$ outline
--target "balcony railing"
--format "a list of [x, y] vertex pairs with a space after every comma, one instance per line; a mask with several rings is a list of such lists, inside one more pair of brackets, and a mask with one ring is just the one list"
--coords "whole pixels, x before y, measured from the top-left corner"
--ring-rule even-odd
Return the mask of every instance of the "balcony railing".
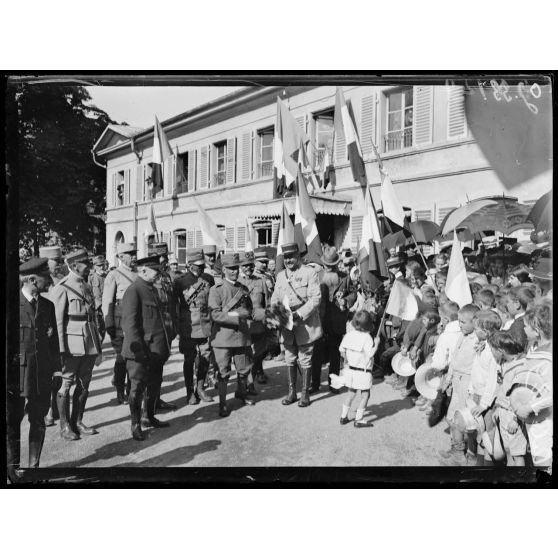
[[213, 179], [213, 185], [216, 186], [224, 185], [226, 182], [226, 173], [227, 172], [223, 171], [221, 172], [215, 173]]
[[265, 177], [269, 177], [273, 175], [273, 161], [266, 161], [264, 162], [260, 162], [258, 165], [258, 177], [261, 178]]
[[403, 130], [388, 132], [384, 137], [384, 143], [385, 151], [390, 151], [397, 150], [412, 146], [412, 128]]

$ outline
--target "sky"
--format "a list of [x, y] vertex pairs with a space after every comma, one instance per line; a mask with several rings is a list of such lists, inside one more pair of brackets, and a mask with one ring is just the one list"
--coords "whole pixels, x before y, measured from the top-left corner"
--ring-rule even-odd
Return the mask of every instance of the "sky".
[[155, 113], [161, 122], [162, 121], [219, 97], [226, 95], [240, 88], [236, 86], [232, 87], [216, 86], [203, 86], [197, 87], [175, 86], [91, 86], [86, 88], [92, 97], [91, 103], [107, 112], [112, 119], [120, 123], [125, 121], [131, 126], [145, 128], [153, 125]]

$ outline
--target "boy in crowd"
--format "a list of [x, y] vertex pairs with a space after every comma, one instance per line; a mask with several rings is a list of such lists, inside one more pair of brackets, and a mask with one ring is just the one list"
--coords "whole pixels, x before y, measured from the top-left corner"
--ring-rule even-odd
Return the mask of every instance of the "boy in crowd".
[[523, 318], [529, 304], [536, 298], [532, 288], [528, 286], [512, 287], [508, 292], [505, 298], [505, 303], [507, 312], [510, 318], [504, 325], [502, 329], [509, 332], [520, 344], [526, 351], [528, 340], [525, 331], [525, 326]]
[[494, 308], [495, 300], [495, 294], [491, 289], [485, 288], [479, 291], [474, 298], [474, 303], [479, 307], [481, 311], [485, 311], [490, 310]]

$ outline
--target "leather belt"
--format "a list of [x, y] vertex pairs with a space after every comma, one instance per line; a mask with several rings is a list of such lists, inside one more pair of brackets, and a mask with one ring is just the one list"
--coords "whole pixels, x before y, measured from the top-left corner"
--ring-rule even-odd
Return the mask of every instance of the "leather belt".
[[368, 370], [362, 368], [351, 366], [349, 366], [349, 369], [365, 372]]
[[71, 321], [88, 321], [88, 317], [87, 316], [77, 315], [71, 315], [67, 318]]

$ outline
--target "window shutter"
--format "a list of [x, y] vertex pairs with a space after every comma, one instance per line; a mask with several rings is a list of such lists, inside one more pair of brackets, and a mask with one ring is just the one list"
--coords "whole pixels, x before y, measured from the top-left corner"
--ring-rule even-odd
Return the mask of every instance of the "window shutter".
[[195, 247], [202, 247], [203, 245], [203, 238], [202, 231], [200, 230], [196, 230], [195, 233]]
[[188, 174], [187, 178], [188, 182], [188, 186], [187, 191], [195, 191], [196, 163], [196, 151], [191, 149], [188, 153]]
[[131, 174], [131, 170], [126, 168], [125, 172], [125, 176], [124, 197], [124, 205], [129, 205], [130, 203], [130, 192]]
[[193, 248], [195, 243], [195, 236], [194, 231], [190, 230], [186, 232], [186, 247], [189, 248]]
[[299, 127], [305, 132], [306, 132], [306, 115], [301, 115], [303, 116], [300, 116], [295, 119]]
[[466, 123], [464, 103], [464, 90], [463, 86], [450, 86], [448, 89], [448, 138], [452, 138], [464, 136], [466, 133]]
[[413, 91], [413, 145], [422, 145], [432, 143], [433, 119], [433, 86], [414, 86]]
[[174, 191], [175, 182], [176, 178], [176, 155], [174, 154], [169, 157], [165, 160], [164, 179], [164, 186], [166, 196], [171, 196]]
[[340, 133], [335, 133], [335, 143], [334, 147], [335, 153], [335, 162], [341, 164], [347, 162], [348, 158], [345, 139], [344, 135], [341, 131]]
[[447, 215], [450, 212], [456, 208], [454, 207], [445, 207], [443, 208], [439, 208], [438, 213], [438, 224], [440, 224]]
[[241, 154], [240, 158], [241, 162], [240, 179], [243, 180], [250, 180], [250, 170], [251, 148], [251, 136], [250, 132], [246, 132], [242, 134], [241, 143]]
[[254, 170], [255, 170], [254, 178], [260, 178], [262, 174], [261, 169], [261, 136], [258, 132], [254, 134], [253, 143], [254, 147], [253, 152]]
[[240, 250], [244, 250], [246, 245], [246, 227], [241, 225], [242, 226], [237, 226], [237, 249]]
[[278, 219], [272, 221], [272, 244], [273, 246], [277, 246], [280, 226], [280, 220]]
[[235, 234], [234, 233], [235, 231], [234, 226], [228, 226], [230, 227], [226, 227], [225, 232], [227, 243], [227, 249], [229, 250], [233, 250], [235, 249], [234, 238]]
[[202, 146], [200, 150], [200, 179], [199, 183], [200, 185], [200, 189], [208, 189], [208, 174], [209, 170], [208, 151], [208, 146]]
[[363, 216], [354, 216], [351, 218], [352, 240], [352, 248], [356, 248], [360, 243], [362, 234]]
[[361, 101], [361, 115], [360, 138], [362, 152], [364, 157], [365, 157], [373, 152], [371, 141], [372, 139], [376, 143], [375, 132], [375, 93], [369, 96], [363, 97]]
[[236, 164], [236, 138], [228, 138], [227, 141], [227, 150], [226, 173], [226, 180], [227, 184], [233, 184], [236, 180]]
[[414, 220], [427, 220], [431, 221], [432, 219], [432, 210], [416, 210], [414, 213]]
[[143, 197], [144, 186], [143, 173], [143, 165], [140, 164], [136, 166], [136, 201], [142, 201]]

